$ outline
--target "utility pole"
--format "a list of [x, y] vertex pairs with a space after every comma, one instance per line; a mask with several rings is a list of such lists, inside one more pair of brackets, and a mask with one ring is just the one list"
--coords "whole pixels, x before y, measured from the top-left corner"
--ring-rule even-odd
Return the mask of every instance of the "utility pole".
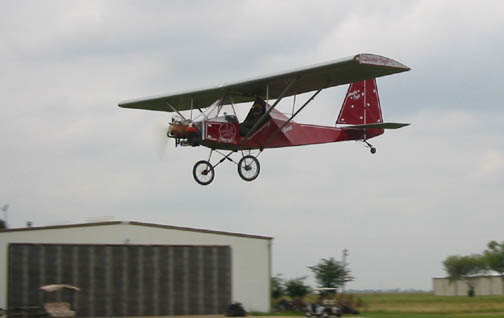
[[4, 220], [6, 230], [8, 228], [8, 224], [7, 211], [9, 207], [9, 204], [4, 204], [1, 209], [4, 213]]
[[342, 255], [342, 267], [343, 265], [344, 275], [342, 285], [342, 289], [341, 293], [343, 294], [345, 290], [345, 286], [346, 266], [346, 258], [349, 254], [347, 249], [344, 249]]

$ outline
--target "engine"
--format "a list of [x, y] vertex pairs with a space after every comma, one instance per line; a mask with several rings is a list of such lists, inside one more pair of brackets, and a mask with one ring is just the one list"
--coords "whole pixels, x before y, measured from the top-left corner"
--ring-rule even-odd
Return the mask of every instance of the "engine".
[[168, 131], [167, 136], [171, 138], [175, 138], [176, 146], [199, 146], [201, 138], [201, 122], [183, 121], [175, 120], [170, 123]]

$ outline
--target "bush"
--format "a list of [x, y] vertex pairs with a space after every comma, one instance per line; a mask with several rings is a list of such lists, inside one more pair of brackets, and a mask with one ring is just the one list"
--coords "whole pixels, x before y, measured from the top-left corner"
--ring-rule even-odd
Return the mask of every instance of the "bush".
[[246, 312], [243, 307], [241, 303], [237, 302], [236, 303], [230, 304], [227, 309], [226, 312], [226, 316], [235, 317], [246, 316]]

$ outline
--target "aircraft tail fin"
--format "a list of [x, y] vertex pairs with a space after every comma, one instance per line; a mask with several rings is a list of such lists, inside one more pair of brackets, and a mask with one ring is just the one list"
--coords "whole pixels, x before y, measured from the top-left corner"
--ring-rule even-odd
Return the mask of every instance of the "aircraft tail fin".
[[383, 123], [383, 119], [376, 81], [374, 78], [367, 80], [351, 83], [349, 87], [345, 98], [338, 117], [336, 123], [337, 124], [358, 125], [362, 125]]

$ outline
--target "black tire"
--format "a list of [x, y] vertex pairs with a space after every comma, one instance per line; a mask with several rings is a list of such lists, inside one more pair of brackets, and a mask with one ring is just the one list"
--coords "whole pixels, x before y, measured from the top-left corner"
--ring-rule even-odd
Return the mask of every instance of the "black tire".
[[245, 155], [247, 156], [242, 157], [238, 163], [238, 172], [241, 178], [246, 181], [252, 181], [256, 179], [260, 172], [260, 166], [259, 162], [254, 156], [250, 155]]
[[203, 160], [197, 162], [194, 166], [193, 171], [193, 176], [196, 182], [200, 184], [201, 185], [206, 185], [210, 184], [213, 180], [215, 175], [213, 166], [207, 161]]
[[376, 148], [372, 147], [371, 146], [370, 151], [373, 155], [374, 154], [376, 153]]

